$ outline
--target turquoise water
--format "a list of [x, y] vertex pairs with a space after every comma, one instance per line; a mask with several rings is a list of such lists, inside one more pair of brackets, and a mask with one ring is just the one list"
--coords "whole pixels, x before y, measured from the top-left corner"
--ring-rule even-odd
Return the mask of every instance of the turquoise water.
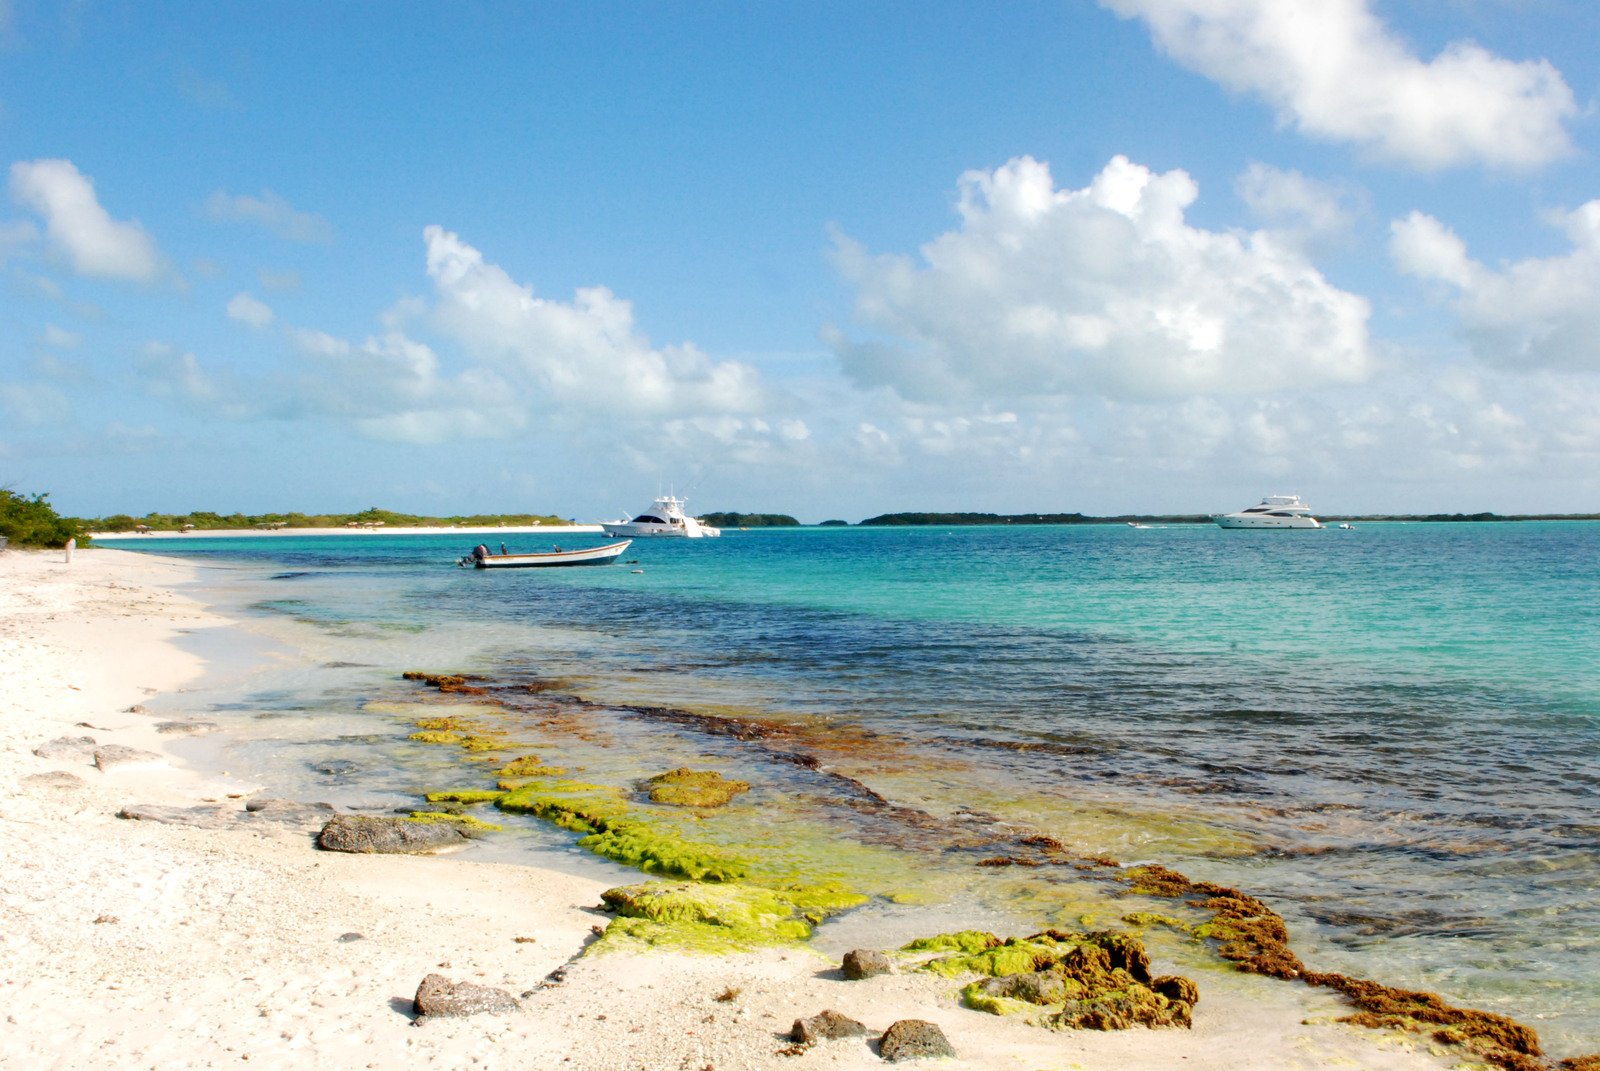
[[[952, 821], [1019, 824], [1127, 862], [1155, 861], [1262, 895], [1289, 920], [1295, 948], [1311, 966], [1440, 991], [1455, 1002], [1507, 1013], [1536, 1026], [1555, 1052], [1600, 1051], [1600, 696], [1600, 524], [1541, 522], [1509, 524], [1363, 525], [1352, 531], [1227, 532], [1211, 527], [816, 529], [729, 532], [720, 540], [635, 542], [629, 566], [491, 574], [453, 568], [475, 536], [134, 540], [110, 544], [207, 559], [239, 600], [315, 649], [318, 667], [247, 687], [230, 705], [241, 710], [358, 712], [366, 701], [403, 698], [397, 668], [473, 672], [501, 682], [554, 677], [588, 705], [540, 709], [585, 729], [558, 746], [595, 769], [626, 770], [650, 757], [712, 760], [777, 797], [820, 799], [835, 772], [897, 804]], [[305, 740], [264, 732], [252, 763], [270, 777], [273, 755], [300, 768], [330, 765], [382, 797], [448, 774], [461, 760], [403, 742], [406, 726], [372, 719], [306, 729]], [[781, 753], [650, 713], [655, 705], [829, 727], [840, 746], [814, 743], [821, 772], [786, 761]], [[962, 858], [957, 842], [925, 844], [818, 801], [810, 813], [854, 842], [925, 854], [928, 868]], [[1033, 903], [995, 876], [992, 888], [966, 877], [962, 896]]]

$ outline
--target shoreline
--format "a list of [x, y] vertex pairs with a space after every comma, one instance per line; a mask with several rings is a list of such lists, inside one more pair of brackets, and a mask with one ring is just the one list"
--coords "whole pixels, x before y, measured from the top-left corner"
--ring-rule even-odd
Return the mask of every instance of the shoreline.
[[[0, 986], [11, 1020], [0, 1034], [0, 1060], [72, 1067], [342, 1066], [620, 1067], [797, 1067], [782, 1037], [795, 1019], [834, 1007], [880, 1031], [897, 1018], [922, 1018], [940, 1024], [959, 1056], [934, 1066], [1112, 1069], [1138, 1065], [1230, 1069], [1366, 1067], [1399, 1071], [1450, 1066], [1419, 1041], [1327, 1023], [1348, 1008], [1283, 983], [1220, 971], [1204, 975], [1194, 1029], [1056, 1033], [963, 1008], [951, 982], [917, 973], [844, 983], [833, 963], [796, 947], [716, 958], [661, 952], [576, 958], [608, 916], [594, 910], [604, 883], [551, 870], [458, 857], [358, 856], [315, 851], [310, 840], [320, 821], [254, 822], [240, 816], [261, 788], [182, 766], [154, 718], [135, 709], [152, 694], [181, 689], [206, 673], [204, 661], [173, 643], [184, 631], [237, 628], [188, 595], [200, 572], [192, 563], [101, 548], [84, 550], [69, 566], [56, 553], [0, 553], [0, 663], [11, 701], [0, 709], [0, 824], [9, 845], [0, 862], [0, 908], [7, 921], [0, 944], [12, 969]], [[517, 1012], [412, 1025], [408, 1001], [425, 974], [504, 988], [523, 1002]], [[63, 735], [150, 752], [149, 760], [97, 768], [90, 757], [40, 758], [33, 750]], [[214, 809], [225, 819], [216, 830], [118, 819], [119, 809], [140, 805]], [[804, 1066], [875, 1067], [882, 1061], [856, 1039], [823, 1043], [801, 1057]], [[542, 984], [562, 969], [561, 985]]]
[[187, 531], [155, 530], [147, 532], [89, 532], [88, 537], [96, 542], [128, 541], [133, 542], [174, 539], [247, 538], [276, 538], [304, 536], [330, 536], [353, 537], [381, 535], [479, 535], [500, 533], [507, 534], [596, 534], [604, 532], [601, 524], [574, 524], [566, 525], [423, 527], [384, 526], [378, 527], [285, 528], [259, 529], [215, 529]]

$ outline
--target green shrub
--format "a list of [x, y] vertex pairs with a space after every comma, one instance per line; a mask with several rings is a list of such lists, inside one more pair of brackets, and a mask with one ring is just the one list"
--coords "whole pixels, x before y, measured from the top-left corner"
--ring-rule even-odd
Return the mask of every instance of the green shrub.
[[47, 494], [24, 495], [8, 489], [0, 488], [0, 533], [15, 545], [25, 547], [62, 547], [69, 538], [84, 538], [75, 519], [60, 517], [49, 504]]

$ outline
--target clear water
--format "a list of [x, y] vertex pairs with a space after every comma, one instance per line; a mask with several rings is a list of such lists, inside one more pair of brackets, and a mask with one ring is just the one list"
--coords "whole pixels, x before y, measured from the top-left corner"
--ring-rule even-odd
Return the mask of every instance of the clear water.
[[[474, 672], [502, 682], [553, 676], [585, 705], [529, 707], [524, 738], [600, 780], [706, 761], [757, 786], [742, 809], [695, 832], [744, 844], [765, 822], [772, 849], [904, 871], [905, 889], [925, 901], [957, 896], [1023, 925], [1082, 908], [1089, 893], [1060, 879], [975, 868], [961, 838], [984, 822], [1049, 833], [1086, 853], [1159, 863], [1263, 896], [1289, 921], [1295, 949], [1311, 966], [1426, 989], [1533, 1024], [1558, 1054], [1600, 1048], [1600, 525], [1542, 521], [1512, 524], [1363, 525], [1352, 531], [1242, 532], [1203, 527], [816, 529], [729, 532], [720, 540], [635, 542], [630, 566], [486, 573], [452, 567], [473, 536], [382, 536], [111, 543], [210, 560], [212, 591], [253, 611], [260, 630], [297, 653], [213, 701], [250, 717], [219, 758], [303, 793], [336, 789], [379, 806], [480, 770], [451, 750], [410, 744], [403, 668]], [[795, 728], [781, 748], [737, 740], [631, 710], [642, 704], [770, 720]], [[904, 826], [901, 813], [839, 805], [854, 783], [939, 822]], [[556, 850], [571, 838], [528, 827], [490, 851]], [[814, 771], [784, 759], [783, 748], [802, 747], [823, 761]]]

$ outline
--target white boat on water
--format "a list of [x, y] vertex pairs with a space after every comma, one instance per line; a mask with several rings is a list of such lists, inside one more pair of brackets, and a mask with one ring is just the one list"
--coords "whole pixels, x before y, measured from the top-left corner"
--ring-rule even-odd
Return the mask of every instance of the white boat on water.
[[1231, 529], [1316, 529], [1323, 527], [1311, 512], [1311, 508], [1296, 495], [1268, 495], [1259, 504], [1237, 512], [1216, 516], [1212, 518], [1219, 527]]
[[557, 545], [552, 551], [535, 553], [491, 553], [486, 545], [480, 544], [469, 556], [462, 558], [458, 564], [483, 569], [496, 569], [571, 566], [606, 565], [616, 560], [630, 544], [630, 540], [595, 547], [564, 551]]
[[656, 498], [648, 510], [636, 516], [619, 521], [601, 522], [601, 526], [608, 535], [630, 537], [677, 537], [696, 538], [720, 536], [721, 530], [703, 523], [696, 518], [687, 515], [684, 510], [685, 501], [670, 495]]

